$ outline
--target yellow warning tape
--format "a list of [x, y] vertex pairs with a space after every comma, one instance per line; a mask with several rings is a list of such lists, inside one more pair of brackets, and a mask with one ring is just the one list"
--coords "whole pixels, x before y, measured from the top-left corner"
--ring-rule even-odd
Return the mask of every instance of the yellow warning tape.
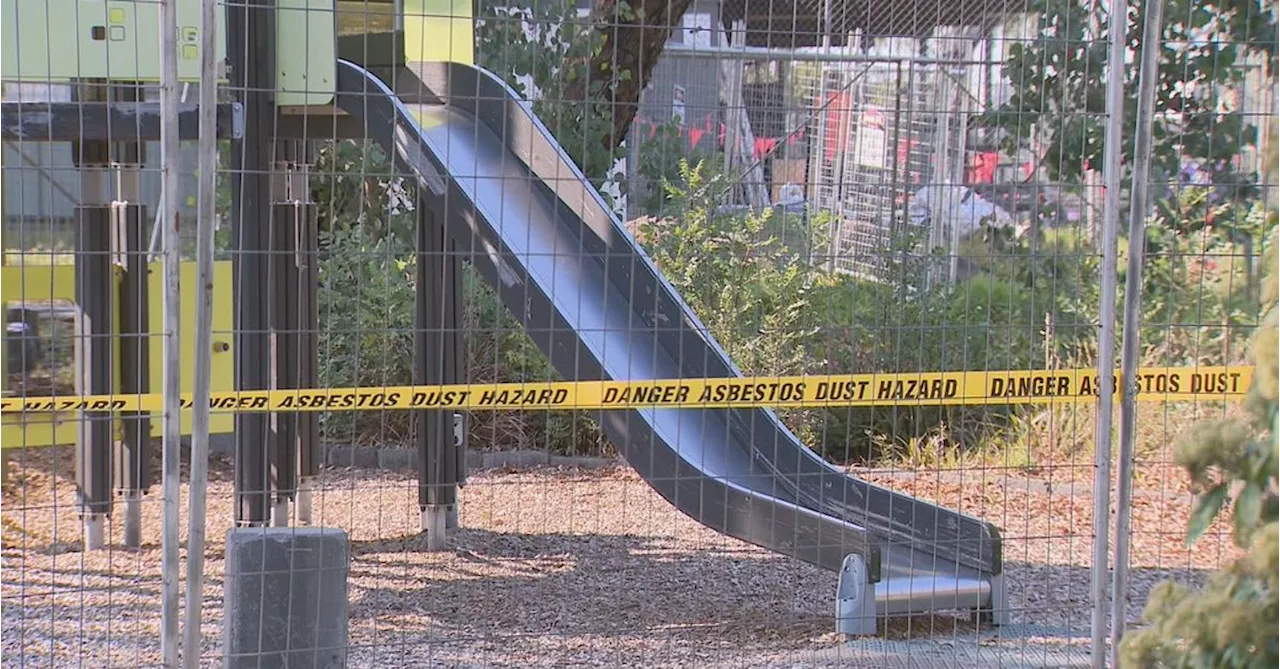
[[[704, 408], [813, 408], [824, 407], [1033, 404], [1088, 401], [1098, 394], [1098, 376], [1092, 369], [1048, 371], [1038, 370], [864, 374], [846, 375], [626, 381], [599, 381], [475, 384], [216, 392], [211, 395], [211, 409], [220, 412], [328, 411], [370, 411], [404, 409], [510, 410], [515, 409], [623, 409], [667, 407]], [[1243, 396], [1251, 386], [1253, 369], [1246, 366], [1146, 368], [1138, 370], [1136, 381], [1138, 401], [1224, 400]], [[154, 394], [10, 398], [0, 399], [0, 413], [8, 415], [32, 412], [163, 412], [163, 395]], [[181, 396], [184, 409], [193, 406], [190, 393]]]

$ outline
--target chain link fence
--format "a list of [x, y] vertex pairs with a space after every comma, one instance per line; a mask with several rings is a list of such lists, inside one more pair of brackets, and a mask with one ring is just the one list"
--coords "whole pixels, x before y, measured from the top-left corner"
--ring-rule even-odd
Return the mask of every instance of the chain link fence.
[[[1162, 582], [1201, 588], [1252, 546], [1206, 502], [1219, 480], [1197, 470], [1232, 433], [1203, 426], [1248, 415], [1245, 391], [1270, 383], [1248, 348], [1274, 297], [1275, 27], [1274, 9], [1243, 0], [1213, 9], [1174, 0], [1131, 3], [1126, 37], [1114, 51], [1110, 3], [871, 4], [733, 0], [201, 2], [78, 4], [84, 35], [58, 32], [59, 0], [4, 0], [3, 300], [6, 309], [1, 593], [5, 666], [455, 666], [1119, 666], [1120, 638], [1157, 627], [1144, 610]], [[178, 84], [159, 70], [158, 9], [177, 9]], [[226, 42], [214, 99], [193, 50]], [[1158, 68], [1142, 61], [1145, 19], [1162, 7]], [[201, 8], [227, 17], [206, 46]], [[64, 41], [99, 57], [55, 58]], [[192, 411], [200, 392], [213, 394], [209, 413]]]

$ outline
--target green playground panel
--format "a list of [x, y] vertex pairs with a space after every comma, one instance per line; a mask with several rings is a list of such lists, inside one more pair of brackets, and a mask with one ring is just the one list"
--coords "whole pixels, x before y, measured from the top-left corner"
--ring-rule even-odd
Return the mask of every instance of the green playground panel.
[[333, 101], [336, 83], [336, 68], [337, 64], [335, 0], [277, 0], [276, 34], [277, 38], [277, 105], [328, 105]]
[[[0, 74], [6, 82], [65, 83], [74, 79], [157, 82], [160, 78], [159, 5], [153, 0], [0, 0], [4, 12], [0, 16]], [[324, 105], [332, 102], [336, 76], [336, 56], [334, 0], [277, 0], [277, 105]], [[178, 74], [180, 82], [199, 82], [200, 0], [178, 0]], [[226, 22], [224, 6], [218, 6], [218, 57], [226, 58]]]

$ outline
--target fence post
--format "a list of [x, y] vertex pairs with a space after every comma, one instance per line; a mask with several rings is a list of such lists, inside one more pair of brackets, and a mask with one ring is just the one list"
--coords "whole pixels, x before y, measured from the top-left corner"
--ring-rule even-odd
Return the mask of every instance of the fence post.
[[1139, 354], [1139, 326], [1142, 283], [1145, 260], [1145, 233], [1152, 152], [1155, 99], [1165, 0], [1147, 0], [1140, 61], [1138, 101], [1130, 194], [1128, 245], [1128, 261], [1124, 298], [1122, 345], [1122, 393], [1117, 482], [1115, 562], [1112, 587], [1111, 642], [1112, 667], [1118, 666], [1119, 645], [1126, 628], [1127, 610], [1131, 507], [1136, 409], [1136, 387], [1134, 380]]
[[214, 232], [218, 151], [216, 132], [217, 66], [217, 0], [201, 0], [200, 57], [201, 77], [199, 85], [197, 259], [196, 328], [194, 335], [193, 404], [189, 501], [187, 568], [183, 638], [183, 664], [186, 669], [197, 669], [200, 661], [204, 554], [206, 526], [212, 360], [213, 298], [215, 236]]
[[178, 669], [180, 657], [180, 593], [179, 562], [180, 558], [179, 507], [181, 466], [180, 361], [180, 242], [178, 215], [178, 172], [180, 168], [178, 110], [177, 0], [161, 0], [160, 13], [161, 74], [160, 105], [161, 192], [165, 195], [161, 210], [164, 278], [163, 309], [163, 459], [162, 487], [163, 493], [161, 604], [161, 647], [164, 666], [168, 669]]
[[1093, 524], [1094, 551], [1091, 569], [1091, 598], [1093, 605], [1091, 625], [1091, 664], [1094, 669], [1104, 669], [1107, 656], [1107, 599], [1112, 441], [1113, 387], [1115, 380], [1115, 338], [1120, 195], [1122, 180], [1121, 147], [1124, 119], [1124, 59], [1127, 42], [1126, 0], [1109, 0], [1108, 50], [1106, 76], [1106, 105], [1108, 116], [1104, 140], [1103, 178], [1105, 191], [1102, 230], [1103, 257], [1101, 271], [1098, 365], [1099, 382], [1095, 442], [1095, 464]]

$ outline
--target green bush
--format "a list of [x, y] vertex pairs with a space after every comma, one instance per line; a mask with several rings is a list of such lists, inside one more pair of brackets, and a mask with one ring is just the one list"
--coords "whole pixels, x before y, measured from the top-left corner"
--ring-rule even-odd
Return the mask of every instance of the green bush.
[[[1148, 229], [1148, 254], [1143, 278], [1142, 345], [1149, 356], [1158, 356], [1166, 364], [1220, 364], [1238, 359], [1245, 344], [1243, 335], [1258, 324], [1256, 269], [1247, 260], [1253, 245], [1238, 242], [1225, 235], [1210, 235], [1200, 232], [1184, 233], [1165, 225], [1154, 225]], [[1244, 240], [1265, 239], [1266, 226], [1260, 226]]]
[[[807, 223], [769, 210], [759, 215], [714, 213], [726, 179], [701, 163], [681, 162], [679, 182], [666, 182], [665, 207], [679, 216], [642, 219], [633, 225], [636, 238], [746, 375], [773, 375], [1042, 368], [1078, 345], [1080, 338], [1094, 332], [1068, 309], [1079, 308], [1080, 300], [1056, 296], [1062, 291], [1053, 254], [1043, 268], [1026, 269], [1026, 255], [1008, 263], [1021, 269], [1002, 279], [996, 271], [975, 276], [951, 288], [924, 289], [920, 260], [909, 255], [892, 274], [903, 278], [899, 284], [866, 282], [815, 264], [830, 233], [824, 216]], [[802, 439], [831, 459], [843, 462], [877, 458], [918, 438], [943, 432], [955, 443], [976, 443], [991, 429], [1006, 426], [1009, 412], [991, 408], [939, 407], [880, 407], [785, 411], [780, 415]], [[1056, 329], [1044, 327], [1046, 321], [1064, 324]]]
[[[321, 233], [322, 258], [318, 268], [319, 281], [318, 306], [320, 329], [318, 348], [320, 384], [329, 387], [404, 385], [412, 382], [413, 336], [415, 297], [412, 237], [396, 234], [379, 235], [375, 226], [356, 225], [344, 227], [335, 226]], [[341, 412], [321, 414], [322, 433], [330, 440], [349, 441], [373, 439], [395, 441], [408, 439], [410, 414], [406, 412]]]
[[1247, 398], [1248, 419], [1211, 421], [1200, 425], [1177, 444], [1176, 458], [1187, 472], [1198, 494], [1187, 532], [1188, 544], [1198, 539], [1229, 506], [1234, 544], [1246, 554], [1212, 575], [1204, 587], [1198, 590], [1166, 581], [1153, 591], [1144, 614], [1149, 627], [1127, 634], [1121, 646], [1121, 665], [1126, 668], [1169, 667], [1275, 667], [1280, 661], [1276, 620], [1280, 615], [1278, 575], [1280, 571], [1280, 537], [1276, 530], [1280, 500], [1277, 495], [1280, 436], [1277, 432], [1278, 403], [1277, 378], [1280, 373], [1276, 355], [1280, 340], [1277, 318], [1277, 282], [1272, 273], [1264, 297], [1269, 310], [1253, 341], [1253, 356], [1255, 367], [1254, 385]]
[[[416, 261], [411, 237], [397, 225], [388, 234], [376, 225], [337, 226], [322, 233], [323, 258], [319, 268], [319, 308], [321, 324], [319, 351], [321, 384], [328, 387], [402, 385], [411, 383], [413, 376]], [[471, 265], [463, 264], [463, 328], [466, 338], [464, 381], [480, 383], [560, 380], [537, 348]], [[578, 414], [535, 412], [476, 412], [469, 417], [474, 442], [493, 449], [536, 448], [564, 452], [599, 453], [605, 444], [595, 423]], [[373, 441], [408, 444], [412, 433], [412, 413], [398, 412], [342, 412], [321, 414], [322, 433], [327, 440], [342, 442]]]
[[[464, 302], [462, 326], [467, 337], [465, 381], [477, 383], [563, 381], [537, 346], [527, 335], [493, 290], [470, 264], [463, 264], [463, 288]], [[583, 413], [564, 411], [479, 411], [469, 415], [471, 443], [494, 450], [533, 449], [565, 454], [598, 455], [606, 453], [609, 448], [597, 423]]]

